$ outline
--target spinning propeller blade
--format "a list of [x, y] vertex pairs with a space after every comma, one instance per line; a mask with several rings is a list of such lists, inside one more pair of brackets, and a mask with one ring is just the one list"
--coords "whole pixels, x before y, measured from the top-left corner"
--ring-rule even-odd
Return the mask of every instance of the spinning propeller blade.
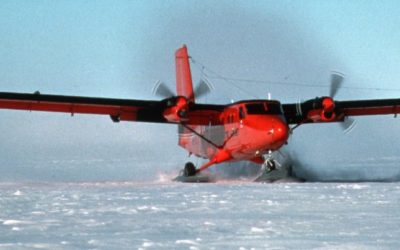
[[[331, 76], [330, 95], [331, 98], [334, 98], [340, 88], [341, 87], [344, 80], [344, 75], [338, 72], [332, 72]], [[345, 117], [344, 121], [340, 123], [344, 133], [348, 134], [349, 133], [354, 129], [356, 125], [356, 121], [352, 118], [348, 117]]]
[[[177, 95], [163, 82], [159, 81], [158, 80], [152, 90], [152, 93], [157, 96], [164, 98], [167, 98], [172, 97]], [[206, 79], [202, 79], [197, 86], [194, 91], [195, 98], [199, 98], [206, 95], [210, 93], [213, 88], [212, 84], [207, 81]]]
[[213, 86], [205, 79], [201, 79], [197, 86], [196, 87], [194, 91], [194, 94], [196, 98], [199, 98], [206, 95], [210, 93], [213, 88]]
[[338, 72], [332, 72], [331, 77], [330, 91], [330, 95], [328, 95], [332, 98], [334, 98], [338, 91], [341, 86], [344, 79], [344, 76]]
[[346, 117], [344, 121], [340, 124], [342, 128], [344, 133], [348, 134], [349, 133], [354, 129], [356, 125], [356, 121], [354, 119], [347, 117]]
[[175, 96], [174, 92], [163, 82], [159, 81], [157, 81], [152, 91], [154, 95], [156, 95], [163, 98], [167, 98]]

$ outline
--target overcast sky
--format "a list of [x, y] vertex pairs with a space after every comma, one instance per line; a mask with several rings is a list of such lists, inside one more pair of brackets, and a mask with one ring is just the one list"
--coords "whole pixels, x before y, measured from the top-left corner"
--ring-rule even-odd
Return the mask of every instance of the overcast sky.
[[[213, 103], [228, 103], [232, 100], [264, 98], [269, 94], [286, 104], [328, 94], [329, 75], [332, 69], [346, 74], [345, 86], [336, 97], [340, 100], [383, 98], [400, 98], [400, 4], [396, 1], [104, 1], [0, 1], [0, 90], [4, 91], [54, 94], [139, 99], [156, 99], [150, 92], [156, 80], [162, 80], [174, 88], [174, 51], [183, 44], [188, 44], [189, 54], [199, 63], [192, 66], [195, 83], [201, 78], [201, 64], [213, 71], [204, 72], [212, 76], [255, 80], [248, 82], [210, 78], [216, 90], [200, 102]], [[36, 113], [2, 110], [0, 114], [0, 167], [2, 180], [138, 180], [152, 178], [160, 171], [177, 171], [187, 160], [187, 152], [177, 147], [176, 126], [135, 123], [113, 124], [109, 118], [78, 115], [71, 118], [68, 114]], [[288, 151], [302, 174], [321, 179], [348, 176], [359, 176], [363, 178], [393, 177], [399, 173], [400, 121], [390, 116], [357, 119], [357, 127], [349, 134], [344, 134], [337, 125], [311, 125], [298, 128], [290, 140]], [[300, 85], [318, 85], [310, 87]]]

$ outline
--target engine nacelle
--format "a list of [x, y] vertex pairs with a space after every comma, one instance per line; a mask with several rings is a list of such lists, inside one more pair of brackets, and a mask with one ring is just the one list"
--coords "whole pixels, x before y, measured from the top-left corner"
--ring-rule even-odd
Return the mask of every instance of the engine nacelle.
[[321, 115], [321, 120], [325, 122], [327, 122], [334, 121], [336, 117], [336, 114], [333, 112], [327, 112], [324, 110], [322, 110]]
[[317, 107], [319, 107], [310, 111], [309, 111], [308, 115], [307, 115], [309, 119], [313, 120], [315, 122], [330, 122], [335, 120], [336, 119], [335, 108], [335, 104], [334, 100], [330, 97], [322, 97], [324, 98], [317, 99], [313, 106]]
[[176, 123], [182, 122], [187, 120], [187, 115], [189, 110], [188, 107], [188, 102], [186, 98], [184, 97], [179, 96], [175, 98], [171, 98], [171, 99], [167, 101], [167, 108], [164, 110], [163, 115], [168, 121]]

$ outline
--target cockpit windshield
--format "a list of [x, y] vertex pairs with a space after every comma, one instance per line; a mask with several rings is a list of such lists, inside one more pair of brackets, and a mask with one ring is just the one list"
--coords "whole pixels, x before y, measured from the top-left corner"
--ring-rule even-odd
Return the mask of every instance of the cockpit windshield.
[[251, 115], [252, 114], [267, 114], [267, 110], [264, 104], [265, 103], [253, 103], [251, 104], [246, 104], [247, 114]]
[[281, 107], [279, 103], [271, 102], [260, 102], [258, 103], [249, 103], [244, 106], [246, 106], [247, 114], [250, 115], [256, 115], [269, 114], [273, 114], [277, 115], [282, 114], [282, 112]]

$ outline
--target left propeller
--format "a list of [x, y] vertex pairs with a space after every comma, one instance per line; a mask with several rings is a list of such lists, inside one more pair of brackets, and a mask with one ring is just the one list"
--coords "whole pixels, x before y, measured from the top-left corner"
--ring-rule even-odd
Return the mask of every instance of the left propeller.
[[164, 98], [169, 98], [175, 96], [174, 92], [163, 82], [159, 81], [158, 80], [153, 88], [152, 93], [157, 96]]
[[[152, 90], [153, 94], [162, 98], [168, 98], [176, 96], [176, 95], [165, 83], [161, 81], [157, 81], [155, 85]], [[208, 95], [213, 89], [213, 88], [212, 84], [207, 81], [207, 79], [201, 79], [194, 90], [194, 97], [199, 98]], [[188, 99], [192, 99], [191, 95]]]
[[199, 83], [197, 85], [194, 91], [194, 94], [196, 98], [199, 98], [207, 95], [213, 90], [213, 86], [205, 79], [201, 79]]
[[164, 82], [158, 81], [155, 85], [152, 90], [153, 94], [165, 99], [167, 106], [163, 112], [164, 118], [171, 122], [176, 123], [180, 123], [188, 121], [188, 115], [190, 110], [191, 102], [194, 102], [194, 97], [200, 97], [205, 95], [211, 92], [212, 86], [205, 80], [201, 80], [193, 92], [193, 96], [180, 96], [175, 94]]

